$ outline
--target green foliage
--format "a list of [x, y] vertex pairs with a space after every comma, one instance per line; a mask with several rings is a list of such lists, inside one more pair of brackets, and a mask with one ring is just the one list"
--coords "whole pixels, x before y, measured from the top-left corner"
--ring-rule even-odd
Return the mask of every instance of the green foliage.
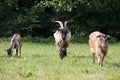
[[109, 43], [113, 43], [113, 44], [118, 42], [116, 38], [114, 37], [113, 37], [107, 41], [111, 42]]
[[30, 42], [43, 43], [53, 43], [54, 41], [53, 37], [45, 38], [40, 37], [36, 37], [26, 36], [27, 37], [23, 37], [22, 41], [23, 39], [23, 42]]
[[71, 31], [72, 31], [72, 35], [77, 36], [84, 34], [82, 37], [88, 37], [88, 35], [92, 32], [97, 30], [102, 32], [106, 34], [109, 34], [116, 38], [118, 42], [120, 39], [120, 28], [119, 30], [120, 23], [120, 19], [119, 21], [120, 15], [119, 17], [120, 11], [120, 1], [118, 0], [101, 0], [103, 1], [98, 0], [94, 1], [96, 0], [41, 0], [43, 1], [37, 0], [1, 0], [0, 3], [0, 37], [7, 36], [5, 37], [9, 37], [15, 33], [19, 33], [23, 36], [25, 36], [29, 35], [33, 37], [37, 37], [48, 38], [48, 37], [53, 36], [53, 32], [57, 29], [56, 26], [56, 24], [52, 21], [59, 20], [64, 21], [69, 20], [70, 22], [69, 26]]
[[[55, 40], [54, 41], [54, 37], [42, 38], [44, 37], [33, 37], [28, 35], [24, 37], [22, 37], [22, 41], [25, 42], [30, 42], [41, 43], [45, 44], [43, 43], [50, 43], [54, 44]], [[86, 37], [87, 36], [83, 36], [85, 35], [81, 33], [81, 35], [73, 35], [70, 41], [70, 43], [88, 43], [88, 38], [89, 40], [88, 36]], [[7, 38], [6, 37], [2, 37], [1, 39], [0, 37], [0, 43], [5, 42], [3, 41], [10, 42], [11, 37]], [[118, 43], [117, 39], [114, 37], [111, 38], [107, 41], [112, 44], [117, 43]]]
[[33, 42], [46, 43], [53, 43], [54, 41], [53, 37], [46, 38], [38, 37], [34, 37], [34, 38]]
[[33, 38], [32, 37], [28, 35], [28, 36], [22, 38], [22, 41], [27, 42], [32, 42], [33, 40]]

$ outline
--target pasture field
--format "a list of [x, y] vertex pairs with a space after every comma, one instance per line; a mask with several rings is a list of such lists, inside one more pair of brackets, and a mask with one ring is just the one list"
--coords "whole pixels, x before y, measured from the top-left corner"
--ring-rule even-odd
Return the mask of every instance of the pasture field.
[[113, 44], [109, 44], [109, 50], [107, 56], [106, 55], [103, 65], [104, 63], [102, 70], [99, 66], [96, 58], [96, 61], [94, 65], [92, 64], [92, 60], [91, 56], [89, 52], [89, 47], [87, 43], [71, 43], [69, 46], [68, 51], [68, 56], [61, 60], [59, 57], [58, 52], [55, 47], [54, 43], [48, 44], [37, 43], [27, 42], [23, 42], [22, 52], [22, 56], [20, 57], [16, 57], [14, 52], [13, 57], [7, 57], [7, 53], [4, 50], [8, 48], [9, 47], [9, 43], [7, 42], [1, 42], [0, 45], [0, 80], [120, 80], [120, 43]]

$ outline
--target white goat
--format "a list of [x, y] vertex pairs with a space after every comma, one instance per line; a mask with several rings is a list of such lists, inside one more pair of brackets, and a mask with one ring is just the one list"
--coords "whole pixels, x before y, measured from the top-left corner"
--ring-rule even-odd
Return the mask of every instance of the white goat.
[[59, 30], [56, 30], [55, 34], [54, 32], [55, 44], [56, 46], [59, 51], [60, 58], [63, 59], [63, 56], [64, 58], [67, 54], [67, 52], [66, 51], [70, 41], [71, 35], [71, 33], [67, 26], [67, 23], [70, 21], [65, 21], [63, 26], [63, 23], [61, 21], [54, 21], [60, 24], [60, 28], [57, 29]]

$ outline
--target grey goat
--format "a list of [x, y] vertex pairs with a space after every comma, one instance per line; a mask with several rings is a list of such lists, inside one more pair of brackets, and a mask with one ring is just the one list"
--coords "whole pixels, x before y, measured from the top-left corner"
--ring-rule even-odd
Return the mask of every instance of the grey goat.
[[22, 41], [20, 34], [14, 34], [11, 39], [10, 48], [6, 50], [8, 54], [8, 56], [12, 56], [13, 50], [14, 49], [16, 49], [16, 56], [18, 56], [18, 49], [21, 56], [21, 53]]

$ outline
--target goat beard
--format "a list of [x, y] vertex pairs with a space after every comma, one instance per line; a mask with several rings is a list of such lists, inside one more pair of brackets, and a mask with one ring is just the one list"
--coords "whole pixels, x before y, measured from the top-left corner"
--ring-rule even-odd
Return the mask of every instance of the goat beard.
[[60, 49], [59, 54], [60, 58], [63, 59], [66, 55], [67, 57], [67, 54], [66, 49], [62, 49], [64, 50]]

